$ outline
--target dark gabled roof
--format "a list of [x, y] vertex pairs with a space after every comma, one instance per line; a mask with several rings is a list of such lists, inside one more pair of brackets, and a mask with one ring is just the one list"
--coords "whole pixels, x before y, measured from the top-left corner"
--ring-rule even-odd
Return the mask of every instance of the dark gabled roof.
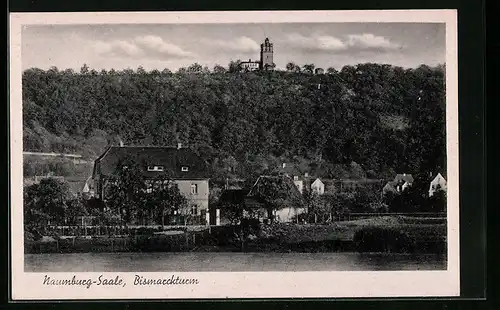
[[394, 182], [404, 182], [413, 183], [414, 181], [414, 179], [411, 174], [397, 174], [394, 180]]
[[218, 204], [220, 205], [231, 204], [240, 204], [244, 203], [246, 197], [250, 190], [246, 189], [225, 189], [219, 198]]
[[[112, 175], [120, 161], [124, 160], [128, 158], [134, 161], [142, 167], [142, 172], [145, 177], [153, 177], [163, 175], [167, 175], [172, 178], [177, 179], [208, 179], [209, 175], [208, 168], [205, 162], [196, 154], [191, 150], [187, 148], [165, 147], [135, 147], [128, 146], [124, 147], [110, 147], [95, 161], [93, 174], [108, 175]], [[147, 166], [156, 166], [164, 166], [164, 171], [160, 172], [148, 171]], [[181, 171], [182, 167], [188, 167], [188, 171]]]
[[[291, 178], [287, 176], [260, 176], [246, 197], [252, 199], [263, 202], [269, 202], [270, 199], [277, 201], [284, 205], [292, 205], [303, 202], [303, 197]], [[276, 192], [274, 189], [276, 186], [284, 190], [281, 192]]]

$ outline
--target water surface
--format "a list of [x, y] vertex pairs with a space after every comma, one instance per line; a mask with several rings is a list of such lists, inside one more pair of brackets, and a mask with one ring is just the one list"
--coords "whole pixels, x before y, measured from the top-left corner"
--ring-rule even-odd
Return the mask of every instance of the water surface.
[[446, 270], [446, 257], [442, 255], [423, 255], [375, 253], [371, 254], [349, 253], [205, 253], [198, 252], [188, 253], [163, 253], [84, 253], [62, 254], [25, 254], [25, 272], [172, 272], [225, 272], [235, 271], [239, 272], [272, 271], [371, 271], [394, 270]]

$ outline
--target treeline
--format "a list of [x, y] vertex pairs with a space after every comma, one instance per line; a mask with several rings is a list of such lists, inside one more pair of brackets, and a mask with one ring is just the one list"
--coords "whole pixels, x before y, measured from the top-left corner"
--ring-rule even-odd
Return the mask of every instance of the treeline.
[[53, 68], [48, 70], [28, 69], [23, 74], [23, 139], [25, 151], [46, 151], [79, 153], [91, 158], [100, 154], [108, 144], [123, 141], [125, 145], [175, 145], [180, 142], [198, 152], [213, 168], [215, 178], [231, 175], [250, 178], [283, 161], [300, 163], [306, 172], [321, 165], [323, 177], [335, 177], [339, 167], [348, 169], [353, 161], [373, 176], [382, 176], [389, 171], [414, 173], [445, 171], [445, 107], [444, 66], [435, 67], [421, 66], [415, 69], [405, 69], [388, 65], [368, 63], [355, 66], [345, 66], [338, 72], [328, 69], [328, 74], [316, 75], [305, 72], [285, 71], [240, 73], [217, 66], [211, 71], [196, 64], [173, 73], [168, 70], [147, 72], [143, 69], [98, 72], [85, 66], [78, 72]]

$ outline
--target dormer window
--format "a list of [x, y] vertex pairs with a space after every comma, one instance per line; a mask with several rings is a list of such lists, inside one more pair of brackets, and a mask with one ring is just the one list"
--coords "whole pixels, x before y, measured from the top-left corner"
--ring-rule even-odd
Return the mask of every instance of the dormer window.
[[294, 180], [297, 181], [299, 180], [299, 177], [298, 176], [294, 176]]
[[160, 172], [164, 171], [164, 166], [148, 166], [148, 171], [153, 171]]
[[182, 172], [186, 172], [190, 170], [189, 169], [187, 166], [182, 166], [181, 169]]

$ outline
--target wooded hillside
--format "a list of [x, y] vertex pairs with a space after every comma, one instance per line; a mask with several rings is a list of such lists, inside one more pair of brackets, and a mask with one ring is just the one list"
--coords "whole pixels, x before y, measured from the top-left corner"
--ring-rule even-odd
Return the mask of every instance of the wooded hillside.
[[77, 73], [71, 70], [59, 71], [56, 67], [49, 70], [29, 69], [23, 73], [23, 101], [24, 151], [35, 151], [79, 153], [91, 158], [98, 156], [110, 142], [116, 144], [119, 138], [127, 145], [175, 145], [178, 141], [198, 152], [214, 168], [214, 179], [231, 174], [243, 177], [254, 176], [284, 161], [295, 162], [306, 172], [321, 165], [324, 176], [335, 177], [348, 173], [353, 161], [370, 176], [379, 177], [396, 172], [420, 173], [445, 170], [445, 113], [444, 66], [433, 68], [427, 66], [411, 69], [369, 63], [356, 66], [346, 66], [340, 71], [322, 75], [313, 75], [306, 73], [280, 72], [231, 73], [221, 70], [190, 70], [193, 66], [174, 74], [168, 70], [147, 72], [143, 69], [97, 72], [85, 66]]

